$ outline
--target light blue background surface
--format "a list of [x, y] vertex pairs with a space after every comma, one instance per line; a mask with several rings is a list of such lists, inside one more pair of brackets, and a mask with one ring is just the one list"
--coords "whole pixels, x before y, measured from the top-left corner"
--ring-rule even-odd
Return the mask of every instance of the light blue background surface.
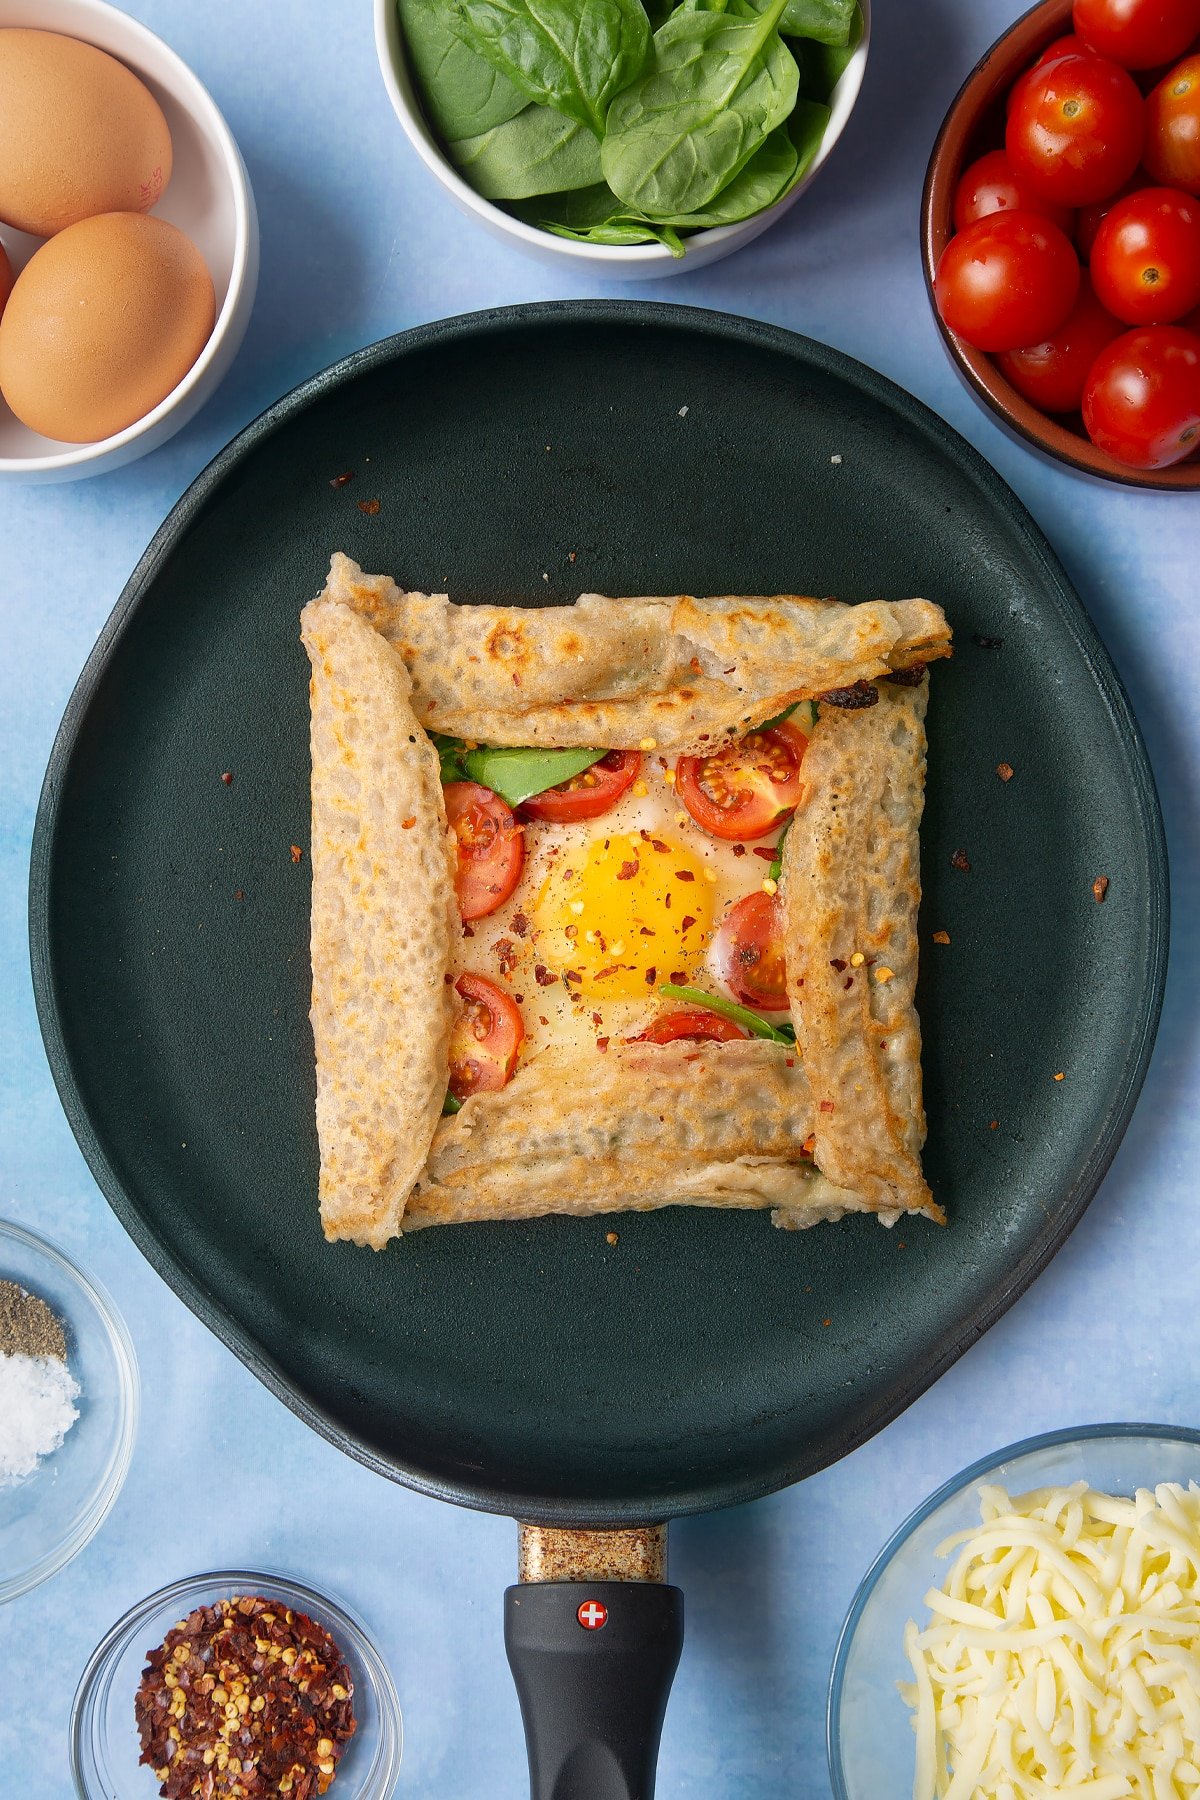
[[[138, 0], [130, 8], [182, 54], [212, 91], [238, 137], [255, 187], [262, 224], [262, 279], [249, 337], [225, 386], [194, 423], [159, 452], [123, 470], [76, 484], [42, 489], [0, 485], [0, 1212], [46, 1230], [110, 1287], [134, 1334], [145, 1393], [140, 1439], [127, 1485], [98, 1539], [53, 1581], [0, 1612], [0, 1792], [14, 1800], [60, 1800], [69, 1792], [65, 1724], [80, 1667], [100, 1635], [128, 1605], [168, 1580], [209, 1566], [278, 1565], [347, 1599], [367, 1617], [389, 1659], [405, 1710], [407, 1753], [400, 1791], [430, 1800], [510, 1800], [526, 1792], [519, 1714], [500, 1643], [500, 1590], [514, 1576], [512, 1522], [470, 1514], [405, 1492], [360, 1469], [306, 1429], [189, 1315], [128, 1241], [95, 1187], [56, 1102], [36, 1025], [25, 947], [26, 865], [40, 779], [69, 691], [116, 596], [162, 516], [208, 459], [268, 401], [346, 351], [423, 320], [508, 302], [624, 291], [511, 254], [463, 221], [407, 148], [376, 71], [368, 0]], [[1108, 1179], [1074, 1236], [1036, 1287], [928, 1395], [839, 1467], [753, 1507], [672, 1527], [672, 1573], [687, 1588], [688, 1640], [664, 1730], [659, 1797], [709, 1800], [826, 1796], [822, 1712], [834, 1640], [854, 1587], [878, 1547], [901, 1517], [949, 1473], [990, 1449], [1037, 1429], [1105, 1418], [1200, 1422], [1196, 932], [1200, 495], [1153, 495], [1086, 483], [1006, 440], [957, 383], [942, 353], [923, 292], [916, 227], [922, 173], [938, 121], [966, 71], [1016, 11], [1016, 0], [881, 0], [864, 94], [827, 170], [779, 228], [711, 270], [625, 290], [795, 327], [872, 363], [946, 417], [1001, 470], [1048, 532], [1109, 646], [1147, 734], [1173, 851], [1176, 931], [1166, 1013], [1137, 1117]]]

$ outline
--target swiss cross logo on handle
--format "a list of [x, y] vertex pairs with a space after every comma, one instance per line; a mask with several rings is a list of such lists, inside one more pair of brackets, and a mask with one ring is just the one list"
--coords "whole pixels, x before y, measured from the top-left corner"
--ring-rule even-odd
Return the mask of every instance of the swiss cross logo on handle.
[[606, 1624], [608, 1617], [607, 1607], [602, 1603], [595, 1600], [589, 1600], [582, 1603], [577, 1610], [577, 1620], [584, 1629], [591, 1631], [598, 1630]]

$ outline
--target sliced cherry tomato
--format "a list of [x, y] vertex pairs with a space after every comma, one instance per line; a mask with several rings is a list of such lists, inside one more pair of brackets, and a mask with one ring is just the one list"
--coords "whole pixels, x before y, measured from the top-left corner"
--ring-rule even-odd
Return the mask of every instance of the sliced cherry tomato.
[[448, 820], [457, 840], [456, 889], [462, 918], [467, 921], [489, 915], [505, 902], [517, 886], [524, 860], [524, 840], [521, 826], [506, 803], [489, 788], [473, 782], [456, 782], [445, 785], [443, 793]]
[[566, 823], [597, 817], [609, 810], [631, 785], [640, 771], [642, 759], [640, 751], [612, 750], [597, 763], [582, 773], [524, 802], [520, 810], [522, 816], [545, 822]]
[[1075, 31], [1097, 52], [1129, 69], [1139, 70], [1158, 67], [1181, 55], [1200, 33], [1200, 0], [1073, 0], [1073, 20]]
[[634, 1041], [661, 1044], [687, 1039], [723, 1042], [746, 1038], [748, 1034], [732, 1020], [716, 1012], [696, 1007], [678, 1009], [661, 1014]]
[[713, 939], [712, 962], [718, 976], [738, 1002], [763, 1011], [778, 1011], [788, 1008], [781, 910], [776, 899], [761, 890], [742, 897], [729, 911]]
[[1006, 102], [1006, 114], [1011, 111], [1018, 90], [1027, 77], [1066, 54], [1094, 54], [1077, 34], [1071, 33], [1054, 39], [1024, 74], [1020, 76], [1009, 91]]
[[1048, 413], [1065, 413], [1078, 411], [1090, 369], [1101, 350], [1122, 333], [1123, 325], [1100, 304], [1085, 273], [1074, 309], [1059, 330], [1043, 343], [997, 355], [996, 364], [1012, 385], [1038, 408]]
[[1124, 334], [1101, 352], [1090, 374], [1083, 398], [1083, 421], [1093, 442], [1117, 459], [1142, 469], [1166, 468], [1192, 454], [1200, 443], [1200, 337], [1178, 326], [1151, 326]]
[[1093, 246], [1090, 268], [1096, 295], [1108, 310], [1129, 325], [1173, 323], [1200, 303], [1200, 199], [1167, 187], [1143, 189], [1115, 203], [1100, 226]]
[[1005, 150], [995, 149], [980, 157], [964, 171], [956, 187], [953, 210], [954, 229], [960, 232], [977, 220], [998, 212], [1026, 211], [1050, 219], [1065, 232], [1070, 233], [1072, 221], [1071, 209], [1053, 205], [1037, 196], [1030, 185], [1015, 178]]
[[741, 739], [728, 741], [710, 756], [681, 756], [676, 766], [676, 793], [693, 819], [709, 834], [728, 840], [747, 840], [764, 836], [790, 816], [802, 794], [800, 770], [808, 739], [787, 721], [766, 731], [753, 731]]
[[455, 986], [465, 1005], [452, 1030], [449, 1047], [449, 1087], [455, 1098], [462, 1100], [475, 1092], [500, 1090], [511, 1078], [525, 1033], [521, 1013], [512, 999], [488, 979], [468, 972], [459, 977]]
[[1010, 350], [1044, 340], [1063, 324], [1076, 300], [1080, 275], [1078, 260], [1066, 234], [1047, 219], [1028, 213], [995, 213], [980, 219], [950, 239], [939, 261], [934, 286], [937, 308], [946, 325], [973, 346], [988, 351]]
[[1006, 126], [1005, 146], [1014, 174], [1027, 182], [1047, 200], [1068, 207], [1085, 206], [1104, 198], [1132, 175], [1140, 160], [1144, 135], [1144, 101], [1131, 75], [1116, 63], [1099, 55], [1068, 54], [1032, 72], [1020, 82]]
[[1115, 204], [1128, 195], [1141, 190], [1148, 185], [1145, 179], [1141, 179], [1136, 175], [1107, 197], [1079, 210], [1076, 216], [1074, 238], [1080, 254], [1085, 261], [1090, 258], [1096, 235], [1102, 222]]
[[1162, 184], [1200, 194], [1200, 55], [1192, 55], [1177, 64], [1152, 90], [1146, 101], [1146, 129], [1145, 164], [1153, 178]]

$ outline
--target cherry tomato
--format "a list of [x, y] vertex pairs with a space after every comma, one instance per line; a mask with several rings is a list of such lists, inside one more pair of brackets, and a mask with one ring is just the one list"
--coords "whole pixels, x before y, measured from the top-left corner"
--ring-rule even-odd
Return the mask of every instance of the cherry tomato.
[[633, 1041], [663, 1044], [685, 1039], [703, 1040], [721, 1042], [744, 1039], [749, 1035], [732, 1020], [707, 1009], [694, 1007], [675, 1010], [661, 1014]]
[[808, 739], [794, 726], [788, 722], [765, 731], [753, 731], [741, 739], [729, 740], [709, 756], [681, 756], [676, 765], [676, 793], [693, 819], [708, 833], [727, 840], [747, 840], [764, 836], [790, 816], [802, 794], [800, 770]]
[[597, 817], [609, 810], [631, 785], [640, 771], [642, 761], [641, 752], [629, 750], [611, 751], [597, 763], [582, 773], [524, 802], [520, 810], [522, 816], [546, 822], [567, 823]]
[[1085, 274], [1074, 309], [1063, 324], [1046, 342], [997, 355], [997, 366], [1015, 388], [1041, 410], [1048, 413], [1067, 413], [1079, 410], [1088, 374], [1099, 352], [1123, 331], [1123, 325], [1101, 306]]
[[1200, 33], [1200, 0], [1073, 0], [1073, 20], [1075, 31], [1097, 52], [1129, 69], [1147, 69], [1162, 65], [1181, 55]]
[[1132, 175], [1141, 157], [1144, 133], [1144, 102], [1132, 77], [1116, 63], [1095, 54], [1067, 54], [1022, 79], [1008, 118], [1005, 145], [1015, 176], [1028, 181], [1045, 199], [1067, 207], [1086, 206], [1107, 196]]
[[934, 286], [938, 312], [947, 326], [975, 347], [989, 351], [1010, 350], [1046, 339], [1062, 325], [1076, 300], [1080, 275], [1078, 259], [1064, 232], [1048, 220], [1029, 213], [999, 213], [983, 217], [950, 239], [939, 261]]
[[1030, 75], [1066, 54], [1093, 54], [1089, 47], [1076, 34], [1068, 34], [1054, 39], [1031, 66], [1015, 82], [1006, 99], [1006, 114], [1011, 111], [1018, 89]]
[[1116, 202], [1097, 231], [1091, 257], [1091, 277], [1098, 298], [1109, 311], [1129, 325], [1174, 323], [1200, 302], [1200, 201], [1170, 188], [1149, 188]]
[[1192, 55], [1177, 64], [1152, 90], [1146, 101], [1146, 166], [1156, 182], [1200, 194], [1200, 55]]
[[737, 1001], [762, 1011], [780, 1011], [788, 1007], [781, 912], [777, 900], [760, 890], [743, 897], [730, 909], [713, 940], [712, 961], [721, 979]]
[[1153, 326], [1125, 333], [1101, 352], [1090, 374], [1083, 398], [1083, 417], [1090, 439], [1113, 457], [1140, 469], [1164, 468], [1190, 455], [1200, 443], [1200, 337], [1178, 326]]
[[512, 1076], [525, 1031], [520, 1011], [512, 999], [488, 979], [468, 972], [457, 978], [456, 989], [464, 1001], [464, 1008], [453, 1028], [449, 1046], [449, 1084], [451, 1093], [461, 1101], [475, 1092], [500, 1090]]
[[457, 839], [456, 889], [462, 918], [467, 921], [486, 916], [503, 904], [517, 886], [524, 860], [524, 841], [521, 827], [508, 805], [490, 789], [473, 782], [448, 783], [443, 790], [448, 821]]
[[1070, 209], [1041, 200], [1027, 182], [1017, 181], [1005, 152], [998, 148], [980, 157], [965, 170], [956, 187], [953, 210], [954, 229], [960, 232], [979, 219], [1001, 211], [1019, 211], [1030, 212], [1051, 220], [1068, 234], [1073, 220]]
[[1110, 195], [1080, 210], [1076, 216], [1074, 238], [1080, 254], [1085, 260], [1089, 259], [1095, 239], [1101, 223], [1115, 204], [1129, 194], [1139, 191], [1148, 184], [1136, 175]]

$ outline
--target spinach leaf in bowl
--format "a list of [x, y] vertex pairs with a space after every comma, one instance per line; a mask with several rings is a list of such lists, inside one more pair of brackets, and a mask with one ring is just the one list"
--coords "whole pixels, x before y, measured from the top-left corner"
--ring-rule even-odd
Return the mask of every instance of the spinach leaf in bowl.
[[447, 141], [475, 136], [507, 121], [528, 106], [527, 96], [465, 42], [449, 23], [444, 0], [398, 0], [399, 16], [422, 106], [432, 127]]
[[656, 242], [663, 243], [676, 258], [684, 255], [684, 247], [677, 233], [671, 226], [658, 224], [642, 218], [625, 206], [604, 182], [572, 193], [542, 196], [515, 206], [513, 211], [528, 223], [568, 240], [601, 244], [629, 246]]
[[648, 217], [668, 219], [703, 209], [742, 169], [773, 130], [791, 115], [798, 92], [798, 69], [776, 28], [789, 0], [769, 0], [757, 18], [699, 11], [675, 12], [654, 35], [650, 67], [615, 99], [609, 112], [601, 159], [605, 180], [626, 203]]
[[786, 126], [779, 126], [770, 135], [740, 172], [703, 209], [678, 215], [665, 222], [678, 228], [697, 229], [714, 227], [739, 222], [770, 206], [787, 191], [795, 178], [799, 157]]
[[537, 103], [551, 106], [600, 135], [603, 131], [612, 97], [637, 77], [650, 51], [650, 26], [641, 0], [448, 0], [455, 26], [473, 49]]
[[854, 17], [857, 10], [856, 0], [788, 0], [779, 28], [787, 36], [810, 40], [833, 46], [846, 46], [851, 39]]
[[447, 144], [448, 153], [457, 170], [483, 198], [491, 200], [519, 200], [542, 194], [554, 194], [591, 186], [602, 178], [599, 139], [586, 127], [550, 107], [530, 105], [513, 118], [480, 135]]

